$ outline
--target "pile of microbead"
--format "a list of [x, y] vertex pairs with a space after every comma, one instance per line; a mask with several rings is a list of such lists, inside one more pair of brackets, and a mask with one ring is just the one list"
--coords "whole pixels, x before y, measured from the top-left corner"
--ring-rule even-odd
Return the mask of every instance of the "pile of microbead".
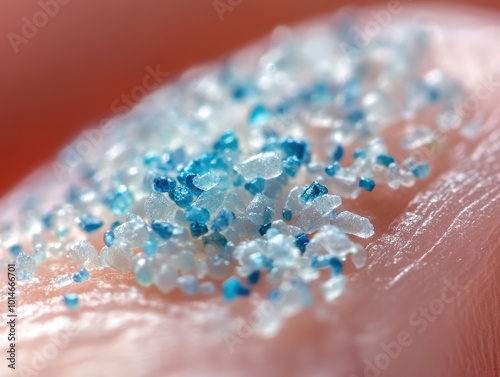
[[[385, 126], [414, 119], [432, 109], [437, 127], [418, 127], [402, 141], [402, 150], [414, 149], [435, 141], [434, 129], [451, 128], [441, 120], [461, 93], [459, 85], [436, 70], [427, 70], [422, 63], [430, 37], [417, 25], [399, 25], [399, 33], [383, 32], [363, 48], [344, 49], [353, 43], [353, 24], [342, 23], [341, 29], [328, 24], [303, 33], [279, 27], [265, 48], [261, 45], [233, 56], [222, 64], [193, 72], [156, 92], [124, 118], [79, 166], [70, 166], [64, 151], [54, 167], [57, 174], [70, 167], [61, 184], [69, 186], [67, 197], [57, 206], [44, 209], [42, 200], [28, 206], [20, 226], [3, 226], [1, 245], [11, 253], [3, 259], [4, 264], [15, 258], [18, 280], [30, 280], [35, 274], [36, 266], [47, 258], [68, 257], [80, 266], [70, 268], [74, 283], [83, 284], [96, 269], [111, 268], [124, 274], [132, 273], [140, 286], [155, 286], [164, 293], [177, 289], [188, 295], [213, 295], [219, 290], [227, 302], [249, 295], [262, 278], [270, 285], [269, 298], [279, 303], [283, 313], [294, 313], [312, 304], [311, 282], [317, 281], [325, 301], [332, 301], [342, 292], [347, 279], [341, 272], [349, 254], [356, 268], [365, 264], [366, 252], [354, 239], [371, 237], [375, 230], [368, 219], [341, 208], [343, 198], [356, 199], [363, 190], [367, 196], [379, 186], [408, 187], [429, 174], [429, 166], [410, 157], [400, 163], [388, 150], [380, 132]], [[78, 298], [70, 294], [63, 299], [70, 308], [77, 308]], [[98, 234], [105, 245], [99, 253], [96, 249]], [[352, 164], [345, 163], [347, 151], [352, 151]], [[81, 138], [71, 147], [77, 151]], [[329, 277], [319, 272], [330, 269]]]

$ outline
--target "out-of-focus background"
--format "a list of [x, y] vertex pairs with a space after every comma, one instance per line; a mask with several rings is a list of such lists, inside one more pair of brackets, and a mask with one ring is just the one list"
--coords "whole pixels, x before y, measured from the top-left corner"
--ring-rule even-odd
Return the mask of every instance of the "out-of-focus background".
[[[360, 6], [398, 2], [404, 9], [420, 3], [436, 4], [436, 1], [398, 0], [383, 1], [299, 0], [105, 0], [1, 0], [0, 5], [0, 196], [4, 194], [32, 170], [56, 155], [57, 151], [87, 126], [133, 105], [145, 92], [174, 77], [187, 67], [224, 54], [269, 32], [278, 24], [296, 22], [305, 18], [329, 13], [345, 5]], [[491, 9], [500, 9], [499, 0], [449, 1], [449, 7], [467, 3]]]

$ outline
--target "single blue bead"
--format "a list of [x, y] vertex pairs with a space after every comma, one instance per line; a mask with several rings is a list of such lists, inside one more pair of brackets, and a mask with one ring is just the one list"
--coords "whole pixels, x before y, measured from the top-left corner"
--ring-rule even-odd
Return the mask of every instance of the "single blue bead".
[[354, 124], [362, 121], [363, 120], [365, 115], [363, 111], [358, 109], [350, 111], [347, 115], [347, 119], [350, 120], [348, 121]]
[[430, 169], [429, 165], [426, 163], [418, 163], [412, 168], [412, 172], [415, 177], [420, 179], [425, 178], [429, 175]]
[[173, 233], [173, 226], [169, 223], [158, 220], [154, 220], [152, 223], [152, 230], [162, 238], [164, 239], [168, 239], [172, 237]]
[[262, 236], [264, 236], [270, 228], [272, 224], [271, 223], [267, 223], [263, 225], [259, 228], [259, 234]]
[[332, 154], [332, 162], [337, 162], [341, 160], [344, 154], [344, 149], [340, 144], [338, 145], [337, 145]]
[[353, 156], [355, 159], [358, 158], [362, 158], [366, 157], [366, 151], [362, 148], [356, 148], [353, 152]]
[[434, 103], [438, 101], [440, 97], [440, 94], [438, 90], [433, 88], [430, 88], [428, 92], [428, 96], [429, 102]]
[[223, 134], [219, 140], [214, 144], [214, 150], [218, 151], [231, 150], [237, 150], [239, 146], [239, 142], [234, 132], [232, 131], [227, 131], [227, 132]]
[[232, 94], [234, 99], [239, 100], [243, 99], [247, 94], [248, 91], [247, 91], [246, 87], [242, 85], [237, 85], [239, 86], [234, 87]]
[[241, 174], [237, 174], [235, 179], [233, 183], [234, 188], [235, 187], [239, 187], [244, 183], [244, 179], [242, 175]]
[[315, 181], [309, 185], [309, 186], [300, 197], [301, 197], [301, 199], [307, 203], [309, 203], [313, 201], [317, 198], [322, 196], [328, 193], [328, 189], [323, 185]]
[[211, 230], [215, 232], [221, 232], [228, 228], [232, 223], [234, 221], [235, 217], [234, 213], [224, 208], [219, 213], [212, 223]]
[[306, 154], [307, 148], [307, 144], [303, 141], [290, 138], [285, 138], [281, 143], [281, 147], [287, 156], [296, 156], [299, 161], [303, 160]]
[[210, 215], [209, 211], [202, 207], [194, 206], [189, 206], [183, 216], [186, 221], [191, 222], [195, 222], [205, 223], [210, 219]]
[[268, 295], [270, 301], [274, 303], [276, 303], [280, 301], [282, 297], [282, 294], [280, 290], [281, 289], [275, 288], [271, 290], [270, 291]]
[[9, 249], [12, 255], [16, 256], [22, 252], [22, 248], [21, 245], [17, 244], [13, 244]]
[[152, 240], [149, 240], [144, 243], [143, 249], [146, 256], [150, 257], [154, 255], [157, 249], [157, 244], [156, 242]]
[[370, 192], [374, 189], [375, 185], [375, 183], [372, 179], [365, 177], [361, 177], [359, 181], [359, 186], [369, 192]]
[[259, 126], [263, 125], [264, 124], [270, 119], [271, 115], [267, 109], [263, 105], [259, 104], [254, 107], [250, 113], [249, 117], [249, 121], [252, 125]]
[[339, 162], [334, 162], [333, 164], [326, 167], [325, 169], [325, 173], [329, 176], [333, 177], [337, 173], [341, 166]]
[[63, 297], [63, 301], [66, 306], [67, 307], [72, 310], [73, 310], [77, 309], [79, 302], [78, 296], [75, 294], [65, 294]]
[[356, 101], [359, 95], [361, 90], [361, 86], [358, 80], [350, 79], [346, 84], [343, 90], [344, 96], [344, 103], [346, 106], [350, 106], [354, 104]]
[[261, 273], [261, 271], [259, 270], [255, 270], [247, 276], [247, 283], [250, 285], [254, 285], [258, 283], [260, 279]]
[[53, 214], [50, 212], [44, 215], [43, 215], [41, 219], [45, 229], [51, 229], [53, 226]]
[[343, 268], [343, 264], [341, 260], [339, 258], [335, 257], [331, 257], [329, 260], [329, 264], [332, 269], [332, 271], [334, 275], [338, 275], [342, 272]]
[[293, 214], [291, 210], [287, 208], [284, 208], [282, 211], [282, 217], [284, 221], [291, 221], [293, 216]]
[[153, 187], [156, 192], [161, 193], [171, 192], [175, 189], [176, 185], [176, 181], [172, 178], [163, 176], [158, 176], [160, 177], [155, 177], [153, 183]]
[[162, 159], [160, 154], [154, 151], [149, 151], [145, 153], [143, 159], [144, 164], [148, 166], [155, 164], [160, 163]]
[[265, 184], [265, 180], [263, 178], [259, 177], [247, 182], [244, 186], [244, 188], [253, 195], [255, 195], [264, 191]]
[[241, 284], [240, 280], [234, 276], [225, 280], [222, 285], [222, 292], [223, 298], [227, 301], [231, 301], [235, 300], [239, 296], [248, 296], [250, 293], [250, 289], [247, 287]]
[[115, 237], [114, 232], [111, 230], [107, 230], [104, 234], [103, 238], [104, 242], [107, 247], [111, 247], [113, 245]]
[[208, 233], [208, 228], [206, 225], [206, 224], [198, 222], [194, 222], [190, 224], [190, 229], [192, 237], [196, 238]]
[[290, 156], [283, 160], [282, 167], [284, 172], [290, 176], [295, 177], [297, 173], [300, 168], [301, 164], [300, 160], [294, 155]]
[[90, 215], [84, 215], [79, 218], [79, 225], [81, 229], [88, 233], [94, 232], [103, 226], [104, 222], [103, 220], [97, 217]]
[[192, 194], [190, 190], [187, 188], [183, 186], [177, 186], [173, 191], [169, 193], [169, 196], [179, 207], [184, 208], [188, 207], [193, 201], [194, 199]]
[[393, 156], [386, 154], [381, 154], [376, 157], [376, 163], [383, 166], [388, 167], [393, 163], [395, 163], [395, 160]]
[[298, 248], [302, 254], [306, 251], [306, 247], [310, 241], [308, 237], [305, 233], [301, 233], [295, 237], [295, 244]]
[[73, 281], [77, 283], [79, 283], [85, 281], [89, 279], [89, 274], [87, 270], [83, 268], [73, 275]]

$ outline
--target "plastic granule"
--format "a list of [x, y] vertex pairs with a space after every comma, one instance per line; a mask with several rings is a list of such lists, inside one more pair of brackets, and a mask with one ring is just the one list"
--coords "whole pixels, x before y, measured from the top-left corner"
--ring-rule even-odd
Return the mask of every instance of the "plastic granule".
[[63, 297], [63, 301], [65, 305], [68, 309], [75, 310], [78, 308], [79, 303], [79, 299], [77, 295], [75, 294], [65, 294]]

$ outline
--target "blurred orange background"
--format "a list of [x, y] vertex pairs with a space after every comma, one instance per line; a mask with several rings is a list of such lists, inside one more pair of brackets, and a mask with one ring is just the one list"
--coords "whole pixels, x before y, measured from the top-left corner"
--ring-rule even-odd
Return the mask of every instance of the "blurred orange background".
[[[0, 162], [1, 166], [0, 195], [4, 194], [32, 170], [50, 159], [83, 128], [110, 115], [123, 94], [128, 94], [142, 82], [146, 74], [146, 67], [159, 67], [162, 72], [169, 72], [169, 80], [187, 67], [215, 58], [268, 33], [277, 24], [285, 23], [289, 24], [305, 18], [331, 12], [345, 5], [347, 1], [321, 0], [215, 0], [220, 10], [227, 6], [221, 20], [212, 0], [135, 0], [58, 0], [57, 7], [53, 3], [57, 0], [16, 1], [2, 0], [0, 4], [0, 33], [3, 37], [0, 46]], [[34, 17], [39, 25], [29, 38], [23, 38], [23, 16], [30, 21], [42, 8], [44, 2], [53, 15]], [[449, 2], [450, 8], [459, 3], [499, 9], [500, 3], [496, 0], [462, 1]], [[386, 3], [370, 1], [350, 1], [351, 7]], [[424, 1], [401, 0], [402, 4], [408, 3], [415, 5]]]

